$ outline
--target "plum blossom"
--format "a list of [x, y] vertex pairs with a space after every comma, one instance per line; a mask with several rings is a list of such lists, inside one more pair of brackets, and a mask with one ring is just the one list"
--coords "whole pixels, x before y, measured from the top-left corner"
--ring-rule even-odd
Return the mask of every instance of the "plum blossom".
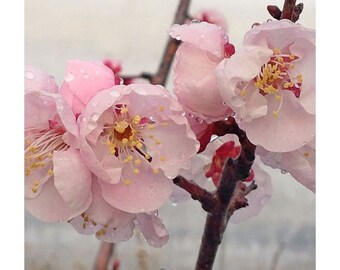
[[150, 212], [159, 208], [170, 196], [173, 186], [171, 178], [175, 177], [180, 169], [190, 167], [190, 158], [196, 154], [199, 146], [178, 102], [161, 86], [142, 84], [132, 84], [127, 86], [121, 85], [114, 86], [110, 89], [99, 91], [88, 103], [78, 120], [80, 127], [80, 150], [85, 162], [90, 169], [98, 178], [102, 191], [102, 196], [111, 206], [130, 213]]
[[60, 90], [60, 94], [62, 94], [69, 105], [72, 109], [75, 114], [80, 114], [85, 107], [89, 100], [99, 91], [110, 88], [114, 85], [119, 84], [116, 79], [115, 75], [112, 70], [101, 62], [94, 62], [75, 60], [70, 60], [67, 64], [64, 81], [61, 86]]
[[157, 215], [157, 211], [145, 213], [132, 214], [115, 208], [106, 202], [102, 196], [101, 186], [99, 184], [95, 176], [92, 185], [93, 199], [91, 204], [87, 210], [70, 220], [70, 224], [80, 233], [89, 235], [93, 234], [100, 240], [108, 242], [116, 242], [126, 241], [132, 237], [135, 229], [139, 230], [150, 245], [156, 247], [161, 247], [166, 243], [169, 237], [167, 230]]
[[290, 173], [292, 177], [310, 190], [315, 193], [316, 186], [315, 171], [315, 140], [313, 140], [301, 148], [294, 151], [282, 153], [270, 152], [261, 147], [257, 147], [256, 153], [260, 156], [263, 163], [274, 168], [280, 169], [281, 171]]
[[174, 86], [173, 90], [178, 99], [188, 113], [192, 114], [197, 119], [209, 121], [224, 119], [232, 113], [231, 109], [224, 104], [217, 87], [214, 71], [216, 67], [224, 58], [229, 56], [234, 53], [234, 48], [228, 41], [227, 37], [222, 29], [216, 25], [204, 22], [179, 25], [173, 25], [169, 31], [170, 36], [182, 41], [176, 53], [174, 63], [174, 78], [173, 82]]
[[222, 61], [216, 70], [218, 81], [218, 86], [225, 103], [235, 111], [240, 127], [246, 131], [248, 137], [253, 144], [260, 145], [269, 151], [280, 152], [288, 152], [298, 149], [312, 140], [315, 134], [315, 31], [285, 20], [266, 22], [253, 28], [246, 33], [242, 48], [229, 59]]
[[76, 142], [78, 135], [78, 128], [75, 117], [63, 98], [57, 92], [58, 87], [55, 83], [54, 78], [44, 72], [26, 65], [25, 70], [25, 180], [25, 204], [26, 208], [31, 214], [44, 221], [64, 221], [80, 214], [88, 207], [92, 200], [91, 189], [91, 174], [89, 170], [82, 161], [79, 151], [71, 147]]

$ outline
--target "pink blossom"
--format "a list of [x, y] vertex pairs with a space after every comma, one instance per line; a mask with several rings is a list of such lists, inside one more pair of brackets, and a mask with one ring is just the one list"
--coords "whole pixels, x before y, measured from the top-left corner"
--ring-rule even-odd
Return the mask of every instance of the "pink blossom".
[[239, 126], [247, 132], [248, 137], [252, 143], [263, 146], [267, 150], [277, 152], [286, 152], [298, 149], [313, 139], [315, 132], [315, 31], [285, 20], [267, 22], [253, 28], [245, 35], [244, 46], [229, 59], [222, 61], [216, 71], [220, 91], [225, 103], [234, 110], [239, 121]]
[[283, 172], [287, 172], [296, 180], [309, 189], [315, 193], [316, 184], [315, 173], [315, 140], [312, 140], [311, 142], [297, 150], [289, 152], [281, 153], [270, 152], [261, 147], [258, 147], [256, 153], [260, 156], [263, 163], [272, 167], [279, 169]]
[[78, 127], [76, 123], [75, 117], [61, 95], [55, 93], [57, 88], [53, 78], [47, 74], [37, 69], [28, 66], [25, 70], [25, 199], [26, 208], [31, 214], [44, 221], [62, 221], [67, 220], [81, 213], [88, 207], [91, 202], [91, 174], [82, 161], [79, 151], [78, 151], [69, 146], [75, 143], [78, 136]]
[[215, 75], [214, 71], [216, 67], [225, 57], [225, 45], [229, 56], [230, 52], [230, 45], [226, 36], [222, 29], [216, 25], [204, 22], [181, 25], [175, 25], [171, 27], [169, 33], [172, 37], [182, 41], [176, 53], [174, 63], [174, 92], [181, 103], [187, 111], [202, 120], [212, 121], [226, 118], [232, 112], [229, 107], [224, 105], [218, 89], [216, 83]]
[[86, 163], [93, 173], [98, 177], [104, 199], [114, 207], [130, 213], [148, 212], [158, 209], [170, 196], [173, 186], [171, 178], [175, 177], [181, 168], [188, 168], [190, 164], [190, 159], [198, 151], [198, 143], [177, 101], [169, 95], [163, 87], [145, 84], [132, 84], [127, 86], [123, 85], [115, 86], [110, 89], [98, 92], [90, 101], [79, 118], [80, 128], [80, 149]]
[[84, 108], [88, 102], [97, 92], [111, 87], [116, 84], [115, 76], [111, 69], [106, 66], [101, 62], [90, 62], [75, 60], [70, 60], [67, 65], [66, 70], [64, 81], [60, 89], [60, 92], [64, 97], [69, 105], [72, 109], [75, 114], [79, 114]]
[[97, 180], [95, 176], [92, 185], [93, 199], [89, 208], [78, 216], [72, 219], [70, 223], [80, 234], [94, 234], [100, 240], [108, 242], [119, 242], [128, 240], [132, 237], [134, 229], [137, 228], [142, 234], [150, 245], [157, 247], [160, 247], [166, 243], [169, 237], [166, 229], [157, 215], [157, 212], [151, 213], [144, 213], [132, 214], [115, 208], [106, 202], [102, 196], [102, 189]]

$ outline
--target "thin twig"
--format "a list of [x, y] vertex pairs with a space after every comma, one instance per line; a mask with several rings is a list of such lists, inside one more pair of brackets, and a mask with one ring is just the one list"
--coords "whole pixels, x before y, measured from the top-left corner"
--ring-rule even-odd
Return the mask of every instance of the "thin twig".
[[93, 270], [107, 270], [109, 262], [114, 251], [114, 245], [115, 244], [102, 241], [100, 246], [95, 264]]
[[303, 3], [300, 3], [296, 5], [296, 0], [285, 0], [282, 11], [281, 12], [280, 8], [275, 5], [268, 5], [267, 8], [268, 11], [272, 17], [278, 20], [287, 19], [293, 21], [291, 22], [296, 22], [299, 18], [299, 17], [303, 10]]
[[[169, 38], [159, 66], [158, 70], [155, 74], [147, 73], [145, 72], [139, 75], [127, 76], [122, 76], [123, 79], [126, 80], [137, 78], [141, 78], [148, 79], [151, 84], [157, 85], [161, 85], [165, 86], [171, 65], [172, 62], [178, 47], [180, 43], [177, 39]], [[190, 18], [188, 15], [188, 11], [190, 3], [190, 0], [181, 0], [178, 6], [177, 10], [173, 24], [183, 24], [186, 20]]]

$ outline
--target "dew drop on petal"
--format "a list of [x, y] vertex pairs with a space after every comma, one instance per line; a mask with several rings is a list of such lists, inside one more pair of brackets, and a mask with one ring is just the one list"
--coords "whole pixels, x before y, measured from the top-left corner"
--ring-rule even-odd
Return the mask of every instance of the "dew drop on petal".
[[70, 72], [70, 74], [69, 72], [66, 76], [65, 74], [65, 78], [64, 78], [67, 83], [68, 83], [74, 80], [75, 78], [75, 74], [74, 74]]
[[284, 170], [281, 170], [281, 171], [282, 174], [286, 174], [288, 172]]
[[193, 21], [192, 19], [190, 23], [192, 24], [196, 24], [201, 23], [201, 21], [197, 19], [193, 19]]
[[175, 38], [177, 40], [181, 40], [181, 39], [180, 35], [176, 35]]
[[182, 115], [180, 116], [185, 116], [187, 114], [184, 112], [180, 114]]
[[119, 78], [119, 84], [122, 85], [124, 84], [124, 79], [123, 78]]
[[81, 121], [84, 122], [88, 121], [87, 120], [87, 118], [85, 117], [81, 117]]
[[93, 130], [97, 127], [97, 123], [93, 121], [89, 121], [87, 125], [87, 128], [92, 131]]
[[31, 80], [35, 78], [35, 74], [34, 73], [30, 71], [26, 71], [25, 74], [25, 78], [29, 80]]
[[174, 207], [178, 205], [175, 201], [174, 203], [173, 201], [172, 206], [174, 206]]
[[250, 27], [253, 28], [260, 25], [260, 23], [255, 23]]
[[97, 113], [93, 113], [91, 116], [91, 120], [96, 121], [99, 119], [100, 115]]
[[191, 119], [192, 117], [193, 119], [194, 115], [190, 113], [188, 115]]

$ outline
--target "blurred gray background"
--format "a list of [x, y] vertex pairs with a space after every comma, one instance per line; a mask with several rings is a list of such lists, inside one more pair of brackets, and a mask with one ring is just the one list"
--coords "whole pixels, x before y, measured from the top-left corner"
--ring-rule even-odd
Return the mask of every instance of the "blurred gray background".
[[[55, 77], [58, 84], [62, 82], [67, 60], [71, 59], [92, 60], [97, 61], [108, 57], [122, 61], [124, 74], [137, 74], [143, 71], [152, 72], [156, 71], [168, 37], [167, 30], [171, 25], [178, 4], [178, 0], [57, 0], [25, 0], [25, 63], [29, 64], [44, 70]], [[286, 270], [290, 269], [308, 270], [315, 269], [315, 195], [286, 174], [267, 168], [272, 177], [273, 189], [272, 199], [259, 215], [239, 224], [229, 224], [217, 256], [214, 269], [243, 270]], [[122, 261], [121, 270], [138, 269], [138, 254], [144, 254], [149, 269], [184, 270], [194, 268], [204, 224], [205, 215], [197, 202], [190, 201], [173, 206], [170, 202], [160, 210], [160, 214], [170, 233], [170, 239], [167, 245], [161, 249], [151, 248], [137, 235], [128, 241], [117, 246], [115, 256]], [[25, 220], [25, 270], [46, 269], [50, 270], [65, 269], [86, 270], [92, 268], [100, 243], [94, 236], [79, 235], [69, 224], [55, 224], [43, 223], [26, 213]], [[229, 40], [236, 45], [236, 49], [241, 45], [244, 33], [256, 22], [263, 22], [270, 18], [266, 10], [267, 4], [275, 4], [282, 8], [283, 1], [245, 0], [192, 0], [189, 14], [193, 14], [205, 8], [215, 8], [225, 15], [229, 26]], [[299, 22], [308, 27], [315, 28], [315, 3], [311, 0], [305, 0], [303, 13]], [[171, 76], [167, 87], [171, 90]]]

